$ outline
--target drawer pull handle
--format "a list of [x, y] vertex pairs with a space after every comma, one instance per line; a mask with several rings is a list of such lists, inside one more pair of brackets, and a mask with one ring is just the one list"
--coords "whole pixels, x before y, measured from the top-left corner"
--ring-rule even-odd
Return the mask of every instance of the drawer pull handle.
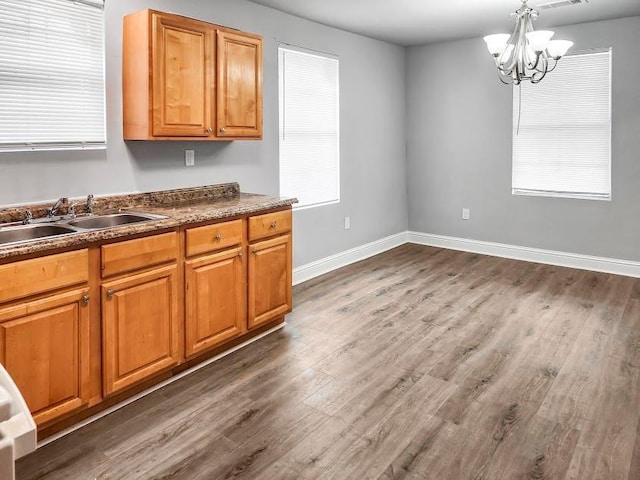
[[107, 298], [112, 298], [115, 294], [114, 290], [110, 289], [108, 289], [106, 295], [107, 293]]
[[272, 223], [271, 221], [270, 228], [271, 229], [275, 229], [277, 225], [277, 221], [273, 221]]
[[215, 236], [215, 240], [218, 241], [220, 241], [222, 239], [222, 235], [221, 233], [217, 233]]
[[86, 294], [84, 295], [83, 295], [81, 300], [84, 305], [86, 305], [88, 304], [90, 299], [90, 295]]

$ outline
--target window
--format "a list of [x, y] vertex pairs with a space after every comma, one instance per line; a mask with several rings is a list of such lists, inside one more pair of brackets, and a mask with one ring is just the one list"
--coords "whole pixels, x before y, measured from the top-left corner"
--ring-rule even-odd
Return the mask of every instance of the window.
[[[610, 152], [611, 124], [610, 101], [611, 79], [610, 69], [611, 51], [607, 50], [565, 56], [560, 60], [556, 69], [550, 73], [538, 84], [524, 84], [514, 88], [513, 141], [513, 172], [512, 185], [514, 194], [523, 194], [593, 199], [611, 199], [611, 157]], [[520, 112], [520, 123], [518, 132], [518, 116]], [[519, 93], [522, 101], [519, 108]]]
[[321, 205], [338, 202], [340, 198], [339, 177], [339, 63], [337, 58], [302, 50], [280, 46], [279, 51], [280, 145], [280, 194], [284, 196], [296, 196], [299, 201], [297, 208]]
[[103, 0], [0, 0], [0, 151], [52, 149], [104, 148], [105, 142]]

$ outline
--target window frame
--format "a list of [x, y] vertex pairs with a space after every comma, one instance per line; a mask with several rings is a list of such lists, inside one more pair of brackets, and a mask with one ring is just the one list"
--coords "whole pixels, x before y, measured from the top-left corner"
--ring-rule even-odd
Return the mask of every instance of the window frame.
[[[38, 112], [47, 113], [91, 104], [100, 106], [92, 110], [95, 115], [82, 117], [93, 119], [96, 128], [100, 117], [102, 129], [91, 130], [99, 140], [89, 140], [89, 135], [84, 138], [74, 132], [81, 132], [84, 127], [82, 122], [75, 122], [65, 130], [57, 130], [69, 135], [69, 139], [56, 141], [51, 138], [44, 140], [41, 134], [14, 133], [15, 139], [10, 138], [0, 143], [0, 153], [50, 151], [106, 150], [107, 146], [106, 89], [106, 52], [104, 0], [59, 0], [59, 2], [45, 4], [46, 11], [57, 12], [55, 18], [71, 18], [71, 12], [66, 12], [62, 3], [75, 4], [98, 11], [92, 25], [96, 25], [99, 16], [100, 31], [91, 37], [96, 41], [99, 33], [100, 58], [94, 55], [78, 57], [74, 56], [71, 61], [78, 62], [84, 58], [91, 58], [95, 65], [99, 64], [101, 68], [100, 74], [89, 77], [81, 74], [75, 77], [68, 77], [80, 82], [86, 82], [88, 78], [100, 91], [100, 102], [97, 103], [98, 95], [86, 96], [87, 102], [80, 101], [75, 103], [64, 102], [65, 95], [52, 97], [61, 102], [52, 105], [46, 109], [40, 107], [28, 115], [36, 114], [36, 118], [47, 118], [43, 116], [37, 116]], [[59, 81], [58, 71], [62, 75], [65, 71], [59, 67], [47, 76], [47, 80], [32, 83], [38, 87], [45, 88], [53, 81]], [[33, 31], [34, 25], [43, 15], [27, 16], [29, 23], [20, 23], [26, 32]], [[25, 68], [13, 70], [27, 79], [32, 79], [37, 75], [24, 64]], [[19, 42], [12, 42], [7, 45], [16, 45], [15, 50], [9, 49], [10, 55], [15, 55], [25, 48]], [[51, 123], [41, 119], [29, 125], [42, 129]], [[25, 118], [29, 110], [26, 107], [10, 118]], [[87, 35], [74, 35], [70, 41], [85, 42]], [[37, 101], [41, 96], [31, 96], [27, 94], [24, 98], [28, 101]], [[10, 18], [12, 13], [8, 2], [5, 12]], [[28, 91], [25, 87], [23, 90], [16, 89], [14, 93], [21, 94]], [[45, 28], [44, 32], [56, 31]], [[94, 48], [90, 51], [94, 53], [98, 50]], [[32, 5], [27, 4], [26, 9]]]
[[[569, 53], [562, 58], [598, 54], [608, 54], [608, 127], [607, 135], [608, 145], [608, 156], [607, 160], [608, 174], [608, 194], [560, 191], [552, 190], [514, 188], [515, 174], [515, 162], [516, 152], [515, 137], [512, 137], [512, 176], [511, 187], [512, 195], [517, 196], [526, 196], [576, 199], [585, 200], [608, 201], [612, 201], [613, 197], [612, 184], [612, 90], [613, 79], [612, 76], [613, 56], [613, 49], [609, 47], [580, 50]], [[517, 114], [516, 105], [518, 101], [519, 90], [521, 86], [513, 86], [512, 127], [512, 135], [515, 135]], [[558, 72], [550, 72], [550, 76]], [[543, 79], [540, 84], [543, 84], [545, 80]], [[540, 86], [535, 84], [534, 88]], [[558, 62], [562, 62], [561, 58]], [[521, 104], [518, 108], [522, 108]]]
[[277, 47], [278, 55], [278, 99], [279, 121], [278, 125], [279, 153], [279, 194], [283, 196], [282, 187], [282, 149], [284, 133], [284, 113], [283, 115], [284, 104], [283, 89], [284, 71], [283, 56], [284, 52], [289, 51], [336, 61], [336, 76], [337, 80], [336, 85], [336, 135], [335, 139], [336, 143], [336, 168], [335, 173], [336, 195], [337, 198], [325, 201], [312, 203], [304, 203], [300, 202], [293, 205], [293, 209], [296, 211], [337, 204], [341, 203], [341, 162], [340, 133], [340, 64], [338, 55], [328, 53], [282, 42], [279, 42]]

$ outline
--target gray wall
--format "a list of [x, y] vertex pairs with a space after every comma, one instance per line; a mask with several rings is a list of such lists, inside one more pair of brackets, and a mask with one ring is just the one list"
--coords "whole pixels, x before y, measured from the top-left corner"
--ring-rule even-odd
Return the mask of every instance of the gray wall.
[[[480, 38], [409, 48], [407, 55], [407, 137], [409, 229], [420, 232], [640, 261], [640, 53], [640, 16], [554, 28], [557, 37], [574, 41], [574, 49], [612, 47], [612, 202], [602, 201], [516, 196], [511, 195], [511, 137], [512, 89], [498, 82], [493, 62]], [[461, 207], [471, 208], [471, 220], [461, 220]]]
[[[340, 55], [341, 120], [341, 204], [304, 210], [295, 213], [294, 262], [296, 266], [405, 230], [407, 226], [406, 179], [404, 142], [405, 120], [405, 52], [403, 48], [323, 26], [242, 0], [129, 0], [106, 2], [106, 85], [108, 148], [105, 152], [63, 152], [0, 154], [0, 205], [18, 204], [69, 196], [134, 192], [238, 181], [243, 191], [278, 195], [278, 141], [277, 46], [279, 41]], [[260, 141], [242, 141], [206, 144], [193, 142], [123, 142], [122, 137], [121, 79], [122, 16], [145, 8], [169, 11], [260, 34], [264, 36], [264, 139]], [[187, 147], [196, 149], [196, 167], [184, 168], [184, 151]], [[351, 230], [343, 230], [343, 216], [351, 216]]]

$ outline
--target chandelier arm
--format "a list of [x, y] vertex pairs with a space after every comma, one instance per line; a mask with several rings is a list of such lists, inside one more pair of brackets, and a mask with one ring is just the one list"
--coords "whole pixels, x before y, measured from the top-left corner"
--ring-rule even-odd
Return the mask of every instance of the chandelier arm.
[[553, 59], [553, 65], [551, 68], [547, 68], [547, 73], [550, 72], [554, 71], [558, 64], [558, 60], [557, 59], [552, 57], [550, 60], [548, 59], [549, 64]]
[[[537, 73], [542, 73], [539, 76], [538, 82], [543, 79], [546, 75], [548, 70], [548, 58], [545, 53], [545, 55], [541, 58], [543, 59], [542, 66], [542, 71]], [[533, 80], [533, 76], [532, 74], [532, 78]]]
[[538, 68], [541, 62], [540, 61], [544, 54], [544, 52], [539, 53], [535, 52], [536, 58], [535, 57], [535, 61], [532, 65], [531, 62], [528, 66], [530, 71], [531, 70], [540, 71], [539, 68]]
[[[544, 50], [539, 56], [537, 63], [536, 61], [536, 66], [535, 70], [539, 72], [542, 72], [547, 73], [549, 70], [548, 66], [549, 64], [549, 58], [546, 52]], [[541, 68], [538, 67], [540, 66]]]
[[535, 59], [529, 59], [529, 50], [532, 50], [528, 45], [526, 34], [534, 31], [533, 26], [533, 22], [531, 14], [529, 12], [525, 12], [522, 17], [521, 38], [521, 42], [520, 49], [523, 60], [525, 65], [528, 70], [535, 70], [538, 64], [539, 60], [539, 54], [534, 51]]
[[536, 84], [540, 82], [546, 75], [547, 71], [537, 71], [532, 74], [531, 78], [531, 82], [532, 84]]
[[[513, 84], [513, 80], [511, 76], [512, 75], [506, 75], [500, 72], [502, 71], [498, 70], [497, 72], [499, 80], [504, 84], [507, 85]], [[507, 79], [509, 80], [504, 80]]]

